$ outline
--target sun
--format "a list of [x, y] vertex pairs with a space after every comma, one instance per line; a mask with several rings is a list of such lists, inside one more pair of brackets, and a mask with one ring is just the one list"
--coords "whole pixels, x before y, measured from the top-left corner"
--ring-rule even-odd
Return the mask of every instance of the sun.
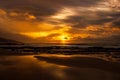
[[63, 43], [68, 43], [70, 39], [70, 37], [69, 36], [65, 36], [63, 35], [58, 37], [62, 44]]
[[72, 37], [71, 36], [67, 34], [63, 34], [63, 35], [56, 36], [51, 39], [54, 41], [60, 43], [65, 43], [63, 44], [68, 43], [71, 41]]
[[60, 39], [64, 41], [70, 39], [66, 36], [60, 36]]

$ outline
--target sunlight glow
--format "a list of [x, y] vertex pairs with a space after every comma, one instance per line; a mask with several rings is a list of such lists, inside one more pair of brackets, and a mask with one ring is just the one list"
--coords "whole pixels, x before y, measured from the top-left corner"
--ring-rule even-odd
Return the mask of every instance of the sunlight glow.
[[51, 18], [56, 19], [65, 19], [70, 16], [75, 15], [75, 11], [71, 9], [67, 8], [62, 9], [60, 12], [59, 12], [52, 16], [51, 17]]
[[63, 34], [65, 35], [61, 35], [59, 36], [53, 37], [53, 40], [56, 40], [60, 42], [61, 43], [70, 43], [68, 42], [72, 39], [71, 38], [68, 34]]
[[49, 35], [49, 33], [43, 32], [31, 32], [27, 33], [20, 33], [20, 34], [28, 36], [32, 38], [34, 38], [45, 37]]

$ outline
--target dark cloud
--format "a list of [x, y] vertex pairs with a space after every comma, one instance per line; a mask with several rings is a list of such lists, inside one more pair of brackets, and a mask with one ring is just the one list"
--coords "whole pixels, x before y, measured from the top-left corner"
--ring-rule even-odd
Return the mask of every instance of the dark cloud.
[[[15, 0], [10, 1], [6, 0], [3, 0], [1, 1], [0, 2], [1, 3], [0, 8], [1, 8], [7, 11], [8, 13], [11, 12], [24, 13], [22, 14], [27, 13], [28, 13], [33, 15], [37, 17], [37, 20], [44, 20], [43, 17], [45, 17], [53, 15], [61, 10], [62, 8], [67, 7], [74, 7], [72, 8], [81, 7], [87, 7], [87, 8], [95, 6], [98, 4], [100, 3], [98, 2], [102, 2], [105, 0], [74, 0], [76, 1], [72, 0], [51, 0], [53, 1], [49, 0], [43, 0], [41, 1], [37, 0], [31, 1], [33, 0], [19, 0], [21, 1]], [[81, 15], [76, 16], [76, 15], [69, 17], [68, 20], [64, 20], [68, 23], [73, 23], [75, 27], [78, 26], [76, 27], [85, 26], [91, 24], [99, 24], [110, 21], [110, 19], [104, 19], [105, 17], [103, 19], [103, 16], [107, 16], [104, 12], [103, 14], [98, 13], [98, 17], [99, 15], [100, 19], [94, 19], [94, 17], [92, 18], [93, 17], [88, 15], [93, 14], [95, 13], [93, 12], [92, 12], [84, 10], [84, 12], [80, 12], [82, 11], [78, 12], [83, 14], [80, 16]], [[91, 14], [86, 14], [86, 13], [90, 13]], [[84, 15], [85, 14], [87, 15]], [[114, 17], [114, 14], [113, 15]]]
[[15, 0], [9, 1], [7, 0], [3, 0], [1, 1], [0, 2], [4, 4], [0, 5], [3, 7], [9, 8], [11, 6], [12, 8], [14, 3], [14, 6], [27, 6], [31, 5], [35, 6], [39, 8], [41, 6], [50, 6], [48, 7], [54, 6], [58, 6], [56, 5], [61, 6], [90, 6], [95, 5], [99, 2], [105, 1], [103, 0], [75, 0], [77, 1], [71, 0], [56, 0], [58, 1], [54, 0], [50, 1], [52, 0], [45, 0], [39, 1], [41, 0], [33, 0], [35, 1], [31, 0], [19, 0], [21, 1]]
[[[76, 8], [77, 6], [80, 7], [87, 7], [89, 9], [91, 7], [93, 7], [93, 10], [95, 6], [99, 4], [99, 2], [104, 2], [104, 0], [74, 0], [76, 1], [72, 0], [51, 0], [53, 1], [49, 0], [43, 0], [41, 1], [37, 0], [31, 1], [33, 0], [19, 0], [21, 1], [15, 0], [10, 1], [8, 0], [2, 0], [1, 2], [0, 0], [1, 6], [0, 4], [0, 8], [6, 10], [8, 12], [26, 13], [27, 13], [31, 14], [38, 17], [36, 18], [39, 20], [44, 20], [43, 17], [49, 16], [53, 15], [61, 10], [62, 8], [67, 7], [71, 7]], [[113, 12], [115, 13], [105, 13], [104, 11], [100, 12], [94, 12], [83, 10], [84, 12], [81, 11], [78, 13], [82, 13], [82, 15], [75, 15], [70, 17], [66, 20], [64, 21], [68, 23], [73, 23], [75, 27], [79, 27], [83, 26], [83, 27], [90, 24], [92, 25], [93, 23], [93, 25], [96, 24], [94, 25], [98, 24], [96, 25], [102, 24], [108, 22], [109, 22], [120, 15], [118, 11], [118, 13]], [[96, 13], [98, 17], [96, 18], [95, 18], [92, 16], [89, 15], [94, 14]], [[106, 17], [108, 16], [109, 16], [113, 17], [108, 19]]]
[[52, 15], [58, 11], [57, 9], [61, 8], [58, 6], [56, 6], [54, 8], [53, 4], [49, 4], [49, 2], [36, 0], [35, 1], [29, 0], [25, 0], [27, 1], [21, 0], [22, 1], [14, 0], [10, 1], [4, 0], [6, 1], [0, 1], [1, 4], [0, 7], [1, 8], [7, 11], [8, 12], [13, 12], [24, 13], [28, 13], [32, 14], [36, 16], [47, 16]]
[[[78, 6], [87, 7], [92, 6], [97, 4], [99, 2], [104, 0], [74, 0], [76, 1], [72, 0], [56, 0], [58, 1], [54, 0], [53, 1], [53, 2], [59, 5], [66, 6]], [[51, 0], [49, 0], [49, 1], [50, 1]]]
[[[110, 11], [111, 12], [106, 12], [102, 11], [104, 12], [99, 11], [95, 12], [87, 11], [88, 12], [84, 11], [86, 12], [79, 12], [83, 14], [81, 15], [77, 15], [68, 17], [67, 19], [63, 20], [63, 22], [70, 23], [72, 24], [69, 24], [73, 27], [81, 28], [85, 28], [90, 25], [100, 25], [104, 26], [105, 23], [108, 23], [113, 22], [113, 26], [119, 26], [120, 24], [119, 25], [120, 19], [120, 12], [116, 12]], [[89, 13], [91, 14], [88, 14]], [[94, 15], [91, 15], [92, 14]]]
[[[71, 16], [67, 19], [63, 20], [63, 22], [70, 23], [72, 24], [69, 24], [73, 27], [81, 28], [82, 27], [86, 27], [88, 24], [85, 19], [85, 16]], [[83, 25], [83, 23], [84, 23], [84, 24]]]
[[111, 26], [113, 27], [117, 27], [120, 28], [120, 18], [119, 20], [113, 21]]
[[0, 8], [1, 8], [5, 9], [9, 11], [13, 11], [24, 12], [28, 12], [37, 16], [43, 16], [52, 15], [58, 11], [63, 7], [69, 6], [70, 7], [76, 6], [87, 7], [95, 5], [100, 1], [104, 1], [102, 0], [74, 0], [76, 1], [72, 0], [56, 0], [58, 1], [54, 0], [50, 1], [52, 0], [43, 0], [41, 1], [37, 0], [31, 1], [33, 0], [19, 0], [21, 1], [15, 0], [10, 1], [8, 0], [3, 0], [1, 1], [0, 2], [1, 3]]

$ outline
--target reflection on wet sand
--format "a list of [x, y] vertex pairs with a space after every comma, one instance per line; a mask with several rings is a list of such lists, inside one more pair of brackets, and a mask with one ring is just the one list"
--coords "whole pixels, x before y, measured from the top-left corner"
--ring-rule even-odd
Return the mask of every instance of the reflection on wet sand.
[[101, 59], [89, 57], [48, 57], [44, 56], [46, 57], [42, 56], [34, 56], [39, 60], [43, 60], [49, 62], [47, 63], [52, 63], [62, 65], [70, 66], [71, 67], [86, 68], [93, 68], [102, 70], [107, 71], [113, 72], [120, 73], [120, 62], [116, 62], [106, 61]]
[[33, 56], [0, 56], [0, 80], [63, 80], [64, 76], [64, 72], [62, 71], [64, 68], [64, 66], [59, 66], [47, 63], [44, 61], [40, 61], [36, 60]]
[[102, 60], [94, 58], [95, 59], [91, 58], [79, 57], [80, 58], [75, 57], [71, 57], [66, 55], [53, 55], [52, 57], [48, 56], [38, 55], [40, 56], [34, 55], [28, 56], [0, 56], [0, 80], [120, 80], [120, 73], [119, 66], [120, 68], [118, 61], [117, 63], [109, 62]]

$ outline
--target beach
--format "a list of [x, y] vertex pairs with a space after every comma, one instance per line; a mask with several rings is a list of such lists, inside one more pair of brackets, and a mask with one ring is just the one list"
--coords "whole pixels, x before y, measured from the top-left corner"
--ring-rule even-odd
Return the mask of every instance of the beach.
[[9, 80], [7, 79], [14, 80], [82, 80], [80, 79], [85, 80], [120, 80], [120, 71], [119, 66], [120, 68], [120, 62], [116, 62], [108, 61], [95, 57], [88, 56], [83, 55], [85, 56], [78, 55], [80, 56], [73, 55], [69, 55], [49, 54], [43, 54], [39, 55], [26, 55], [22, 56], [18, 55], [19, 56], [14, 55], [8, 56], [0, 56], [0, 76], [1, 80]]

